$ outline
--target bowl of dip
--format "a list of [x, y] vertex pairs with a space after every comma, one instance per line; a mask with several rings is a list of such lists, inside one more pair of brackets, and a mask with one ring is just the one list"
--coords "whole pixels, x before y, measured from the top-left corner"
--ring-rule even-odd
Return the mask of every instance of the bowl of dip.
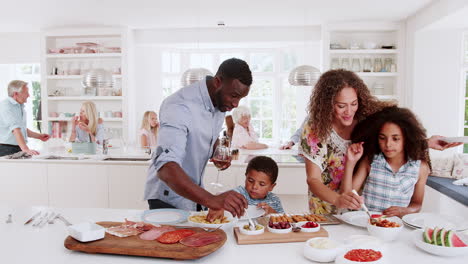
[[334, 261], [338, 254], [342, 253], [344, 250], [343, 246], [339, 243], [329, 238], [325, 237], [316, 237], [308, 240], [306, 242], [303, 249], [304, 255], [307, 259], [318, 262], [330, 262]]

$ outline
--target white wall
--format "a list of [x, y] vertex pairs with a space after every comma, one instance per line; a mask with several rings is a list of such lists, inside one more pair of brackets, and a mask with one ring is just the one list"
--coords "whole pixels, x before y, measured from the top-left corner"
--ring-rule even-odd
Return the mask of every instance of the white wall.
[[6, 64], [29, 63], [40, 63], [40, 32], [23, 32], [21, 33], [0, 33], [0, 41], [1, 45], [0, 54], [0, 64]]
[[[406, 20], [407, 59], [406, 64], [406, 86], [408, 90], [406, 94], [406, 105], [414, 110], [425, 126], [429, 135], [438, 134], [448, 136], [458, 136], [463, 135], [463, 92], [461, 71], [462, 49], [462, 36], [460, 27], [455, 27], [447, 22], [443, 23], [442, 21], [448, 21], [460, 11], [468, 6], [468, 0], [446, 0], [434, 2]], [[445, 150], [444, 152], [432, 151], [430, 156], [447, 156], [461, 151], [461, 148]], [[468, 19], [466, 24], [468, 28]]]
[[[419, 117], [428, 131], [428, 135], [432, 135], [436, 134], [450, 136], [456, 136], [462, 133], [460, 129], [463, 123], [463, 114], [464, 104], [460, 73], [460, 63], [462, 56], [462, 33], [458, 30], [435, 30], [433, 31], [425, 31], [416, 33], [415, 40], [414, 61], [414, 79], [412, 93], [412, 108]], [[447, 155], [456, 150], [447, 151], [438, 154]]]

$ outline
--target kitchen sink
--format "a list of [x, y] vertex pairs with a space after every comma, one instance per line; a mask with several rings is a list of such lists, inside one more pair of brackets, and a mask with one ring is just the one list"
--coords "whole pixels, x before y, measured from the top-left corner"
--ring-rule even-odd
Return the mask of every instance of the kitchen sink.
[[58, 156], [52, 155], [47, 157], [44, 159], [51, 160], [77, 160], [80, 158], [76, 157], [70, 157]]
[[132, 158], [116, 157], [111, 157], [103, 159], [105, 161], [147, 161], [151, 159], [149, 157], [141, 158]]

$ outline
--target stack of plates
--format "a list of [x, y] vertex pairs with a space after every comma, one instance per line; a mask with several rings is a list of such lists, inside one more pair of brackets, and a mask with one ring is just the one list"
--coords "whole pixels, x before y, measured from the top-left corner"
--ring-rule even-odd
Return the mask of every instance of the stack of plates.
[[461, 217], [457, 216], [453, 216], [443, 215], [431, 213], [417, 213], [413, 214], [404, 215], [402, 219], [404, 224], [412, 228], [423, 229], [427, 227], [432, 228], [436, 227], [448, 229], [456, 231], [462, 231], [468, 229], [468, 221], [467, 221]]

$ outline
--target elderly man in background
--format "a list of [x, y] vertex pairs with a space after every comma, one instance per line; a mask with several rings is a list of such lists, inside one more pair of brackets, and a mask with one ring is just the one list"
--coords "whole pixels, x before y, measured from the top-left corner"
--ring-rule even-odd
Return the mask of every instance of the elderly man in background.
[[25, 152], [31, 155], [39, 155], [38, 151], [30, 149], [27, 145], [27, 138], [30, 137], [39, 139], [46, 142], [49, 138], [49, 135], [45, 134], [40, 134], [32, 131], [27, 128], [26, 119], [26, 113], [24, 108], [24, 104], [29, 96], [29, 89], [26, 82], [18, 80], [14, 80], [9, 83], [8, 88], [8, 97], [0, 102], [0, 156], [9, 155], [21, 151]]

